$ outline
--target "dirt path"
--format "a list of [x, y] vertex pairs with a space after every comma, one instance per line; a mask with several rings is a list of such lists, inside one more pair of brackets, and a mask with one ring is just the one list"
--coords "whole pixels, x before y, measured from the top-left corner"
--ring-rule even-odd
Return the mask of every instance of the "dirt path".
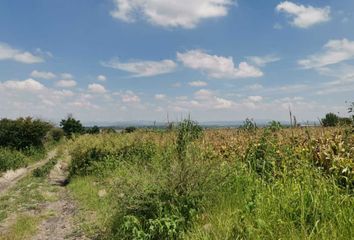
[[46, 203], [43, 207], [43, 211], [52, 213], [52, 216], [47, 218], [38, 226], [38, 230], [36, 235], [31, 240], [58, 240], [69, 239], [73, 240], [84, 239], [89, 239], [80, 234], [75, 227], [75, 221], [74, 217], [76, 213], [76, 209], [75, 205], [73, 201], [70, 197], [65, 186], [67, 184], [68, 166], [67, 156], [60, 160], [51, 171], [48, 178], [49, 183], [58, 187], [58, 191], [56, 193], [58, 197], [56, 201]]
[[15, 185], [18, 181], [25, 177], [29, 173], [33, 170], [37, 168], [42, 166], [51, 159], [55, 157], [57, 153], [57, 152], [56, 148], [48, 153], [46, 158], [41, 161], [35, 163], [25, 168], [21, 168], [16, 170], [10, 170], [3, 174], [0, 178], [0, 196], [5, 193], [8, 189]]

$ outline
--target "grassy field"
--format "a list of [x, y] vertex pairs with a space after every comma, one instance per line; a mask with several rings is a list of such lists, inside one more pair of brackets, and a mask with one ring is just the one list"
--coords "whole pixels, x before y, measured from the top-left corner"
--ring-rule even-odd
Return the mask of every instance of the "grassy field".
[[185, 121], [172, 131], [152, 131], [139, 130], [132, 133], [85, 135], [70, 140], [67, 144], [72, 160], [70, 168], [70, 183], [68, 187], [80, 210], [77, 221], [81, 223], [80, 227], [91, 239], [354, 239], [354, 200], [353, 196], [354, 182], [354, 136], [351, 128], [308, 128], [280, 129], [276, 128], [203, 130], [193, 122]]

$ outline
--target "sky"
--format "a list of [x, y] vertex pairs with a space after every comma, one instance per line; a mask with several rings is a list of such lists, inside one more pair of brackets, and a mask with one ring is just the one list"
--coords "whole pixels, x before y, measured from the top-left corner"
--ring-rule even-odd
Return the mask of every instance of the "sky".
[[53, 0], [0, 0], [0, 118], [15, 118], [21, 116], [30, 116], [57, 121], [70, 114], [84, 122], [110, 122], [143, 120], [156, 121], [177, 120], [189, 115], [197, 121], [235, 121], [250, 118], [258, 120], [287, 120], [290, 108], [299, 121], [315, 121], [329, 111], [345, 116], [349, 102], [354, 100], [354, 0], [301, 0], [291, 1], [269, 0]]

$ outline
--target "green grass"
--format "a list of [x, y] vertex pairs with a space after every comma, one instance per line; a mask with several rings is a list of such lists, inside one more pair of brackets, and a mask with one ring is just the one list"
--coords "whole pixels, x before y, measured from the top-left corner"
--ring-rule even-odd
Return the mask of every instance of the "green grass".
[[207, 210], [199, 215], [194, 225], [185, 236], [186, 239], [282, 239], [286, 237], [286, 239], [351, 239], [354, 235], [354, 199], [337, 187], [333, 179], [323, 179], [320, 173], [304, 167], [303, 177], [296, 179], [289, 177], [282, 178], [271, 183], [266, 182], [253, 174], [241, 169], [237, 169], [226, 185], [217, 192], [217, 197], [206, 205]]
[[8, 231], [0, 236], [0, 240], [23, 240], [27, 239], [31, 236], [34, 235], [37, 230], [37, 226], [41, 219], [41, 218], [37, 216], [22, 215], [17, 217], [15, 223], [11, 225]]
[[17, 183], [15, 187], [11, 189], [4, 195], [0, 197], [0, 222], [4, 221], [9, 215], [19, 213], [24, 213], [30, 211], [41, 211], [41, 203], [48, 201], [54, 201], [53, 197], [47, 193], [56, 193], [56, 187], [49, 184], [44, 179], [28, 176]]
[[99, 196], [99, 192], [103, 190], [109, 193], [109, 185], [104, 183], [99, 180], [101, 179], [91, 176], [76, 178], [72, 180], [68, 186], [68, 189], [72, 192], [80, 210], [77, 217], [77, 221], [82, 229], [90, 236], [99, 236], [106, 233], [110, 224], [108, 222], [111, 218], [114, 213], [114, 205], [111, 203], [115, 201], [113, 200], [109, 194], [101, 197]]

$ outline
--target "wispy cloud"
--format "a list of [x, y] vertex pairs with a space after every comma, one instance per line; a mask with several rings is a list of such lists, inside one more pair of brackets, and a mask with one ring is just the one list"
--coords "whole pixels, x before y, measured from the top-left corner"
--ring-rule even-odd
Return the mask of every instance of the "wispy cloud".
[[5, 43], [0, 43], [0, 60], [11, 60], [22, 63], [29, 64], [39, 63], [44, 62], [44, 59], [41, 57], [33, 54], [27, 51], [23, 51], [18, 49], [16, 49]]
[[276, 62], [280, 60], [281, 58], [275, 55], [268, 55], [264, 56], [251, 56], [247, 57], [247, 60], [253, 64], [260, 67], [263, 67], [270, 63]]
[[103, 66], [112, 68], [128, 72], [134, 74], [131, 76], [136, 77], [147, 77], [159, 75], [164, 74], [166, 74], [174, 71], [177, 66], [175, 62], [171, 60], [153, 61], [136, 61], [122, 62], [118, 59], [113, 59], [107, 62], [102, 62]]
[[341, 40], [331, 40], [325, 44], [323, 48], [324, 50], [323, 52], [308, 56], [307, 58], [298, 61], [298, 64], [307, 69], [314, 68], [319, 68], [349, 60], [354, 59], [354, 42], [347, 39], [343, 39]]

